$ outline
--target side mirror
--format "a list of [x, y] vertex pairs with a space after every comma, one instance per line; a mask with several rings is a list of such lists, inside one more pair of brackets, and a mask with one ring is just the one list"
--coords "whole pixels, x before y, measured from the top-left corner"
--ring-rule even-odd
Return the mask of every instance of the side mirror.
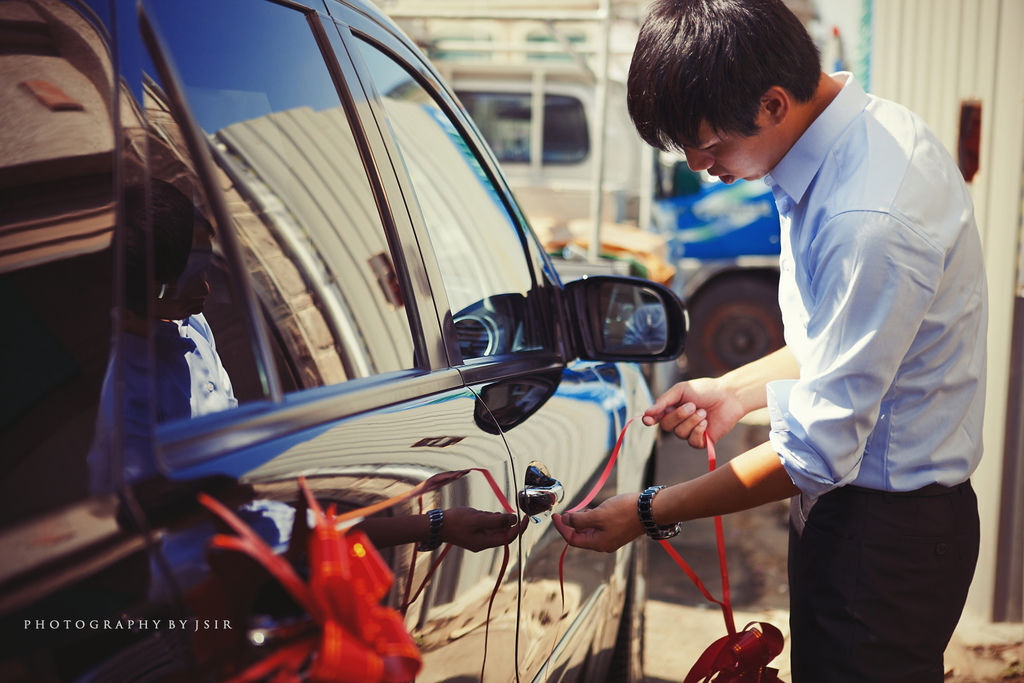
[[579, 356], [584, 359], [650, 362], [675, 359], [684, 352], [687, 327], [687, 317], [684, 305], [668, 287], [644, 279], [620, 276], [592, 276], [566, 283], [565, 289], [568, 298]]

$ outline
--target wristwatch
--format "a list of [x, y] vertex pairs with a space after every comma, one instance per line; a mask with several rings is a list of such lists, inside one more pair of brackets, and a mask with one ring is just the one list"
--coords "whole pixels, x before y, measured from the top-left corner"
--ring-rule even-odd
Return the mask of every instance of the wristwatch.
[[432, 509], [427, 513], [429, 525], [429, 534], [428, 539], [417, 544], [417, 550], [425, 552], [432, 551], [439, 547], [442, 541], [441, 534], [444, 518], [443, 509]]
[[654, 540], [663, 540], [673, 537], [681, 531], [681, 523], [677, 522], [672, 524], [658, 526], [654, 520], [652, 508], [654, 496], [665, 487], [661, 485], [647, 487], [637, 499], [637, 509], [640, 521], [647, 535]]

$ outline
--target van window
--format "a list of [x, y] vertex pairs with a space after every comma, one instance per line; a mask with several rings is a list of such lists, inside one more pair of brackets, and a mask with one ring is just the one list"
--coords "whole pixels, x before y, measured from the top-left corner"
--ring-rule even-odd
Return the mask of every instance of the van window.
[[[385, 230], [348, 117], [305, 14], [272, 2], [187, 0], [168, 4], [156, 17], [169, 43], [191, 109], [212, 145], [249, 274], [274, 341], [281, 380], [286, 390], [308, 388], [410, 368], [415, 366], [413, 336]], [[245, 30], [239, 30], [238, 17], [245, 17]]]
[[[531, 162], [530, 147], [530, 128], [534, 125], [530, 93], [459, 91], [458, 96], [478, 126], [500, 162], [527, 163]], [[569, 164], [582, 162], [589, 155], [589, 138], [586, 115], [581, 100], [571, 96], [546, 93], [544, 107], [542, 157], [542, 164]]]
[[527, 258], [525, 238], [503, 202], [502, 193], [493, 183], [476, 156], [473, 143], [465, 138], [441, 106], [397, 61], [366, 42], [359, 40], [360, 52], [374, 80], [407, 171], [440, 269], [464, 359], [547, 348], [552, 344], [536, 320], [536, 283]]

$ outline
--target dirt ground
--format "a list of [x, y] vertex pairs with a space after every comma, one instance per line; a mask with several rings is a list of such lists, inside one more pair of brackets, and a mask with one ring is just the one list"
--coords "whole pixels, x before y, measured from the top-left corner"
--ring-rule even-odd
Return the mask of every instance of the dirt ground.
[[[720, 609], [705, 599], [670, 557], [658, 547], [651, 547], [648, 556], [648, 597], [645, 668], [648, 683], [680, 682], [705, 647], [726, 633]], [[778, 627], [788, 639], [788, 595], [786, 557], [788, 540], [788, 503], [775, 503], [725, 517], [724, 528], [732, 602], [738, 629], [750, 621], [767, 621]], [[945, 655], [946, 680], [955, 683], [1024, 683], [1024, 624], [972, 624], [962, 620]], [[713, 521], [702, 520], [686, 524], [685, 531], [673, 540], [673, 545], [716, 597], [722, 596]], [[696, 451], [673, 437], [663, 438], [656, 480], [666, 484], [697, 476], [707, 470], [706, 451]], [[742, 451], [767, 439], [767, 426], [756, 420], [740, 425], [717, 446], [719, 464]], [[788, 648], [772, 664], [779, 669], [781, 680], [789, 681]]]

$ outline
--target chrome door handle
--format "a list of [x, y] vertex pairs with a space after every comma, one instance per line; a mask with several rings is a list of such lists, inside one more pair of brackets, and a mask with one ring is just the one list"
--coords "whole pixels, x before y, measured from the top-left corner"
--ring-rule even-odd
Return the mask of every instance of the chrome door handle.
[[532, 517], [535, 522], [540, 522], [538, 516], [550, 511], [555, 505], [563, 499], [564, 493], [562, 484], [557, 480], [551, 477], [546, 468], [540, 462], [531, 462], [527, 469], [524, 486], [518, 493], [518, 501], [520, 509], [526, 514]]

